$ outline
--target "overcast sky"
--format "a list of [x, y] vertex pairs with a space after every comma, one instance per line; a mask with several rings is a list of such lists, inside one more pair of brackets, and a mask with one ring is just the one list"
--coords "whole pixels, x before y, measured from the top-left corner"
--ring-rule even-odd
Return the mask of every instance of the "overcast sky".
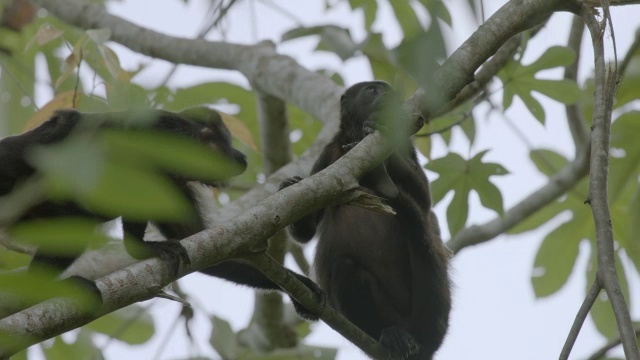
[[[588, 245], [583, 243], [579, 259], [568, 284], [557, 294], [541, 300], [534, 299], [530, 278], [534, 255], [543, 237], [554, 226], [547, 224], [538, 231], [518, 236], [501, 236], [486, 244], [464, 250], [454, 259], [452, 273], [455, 283], [454, 302], [449, 333], [436, 357], [443, 360], [456, 359], [556, 359], [584, 295], [585, 282], [584, 273], [588, 258]], [[529, 146], [521, 141], [500, 115], [486, 116], [486, 107], [476, 111], [478, 138], [470, 153], [491, 149], [485, 159], [500, 162], [510, 171], [510, 175], [492, 178], [502, 190], [506, 209], [546, 182], [528, 160]], [[194, 37], [201, 28], [207, 1], [192, 0], [186, 5], [177, 0], [154, 0], [152, 10], [148, 1], [110, 2], [109, 11], [137, 24], [171, 35]], [[196, 297], [208, 314], [228, 319], [236, 331], [247, 326], [253, 307], [253, 294], [251, 290], [198, 274], [192, 274], [179, 281], [185, 290]], [[238, 43], [253, 43], [267, 38], [278, 42], [281, 33], [296, 26], [295, 22], [256, 1], [243, 1], [229, 14], [226, 39]], [[508, 119], [527, 136], [533, 148], [550, 148], [571, 158], [573, 150], [565, 119], [563, 106], [538, 96], [545, 107], [547, 115], [546, 128], [535, 122], [518, 100], [506, 114]], [[313, 52], [316, 40], [294, 40], [278, 47], [280, 52], [291, 56], [309, 69], [328, 68], [339, 72], [348, 84], [373, 79], [367, 63], [362, 58], [342, 62], [336, 55]], [[362, 17], [343, 6], [329, 12], [323, 10], [323, 1], [278, 0], [277, 4], [296, 16], [304, 25], [333, 24], [349, 28], [356, 39], [363, 39]], [[147, 359], [156, 351], [180, 310], [180, 305], [164, 300], [154, 300], [151, 306], [157, 328], [156, 335], [148, 345], [132, 346], [109, 345], [106, 351], [107, 359]], [[211, 325], [200, 311], [194, 325], [199, 348], [193, 348], [186, 340], [182, 328], [178, 328], [159, 359], [174, 359], [194, 355], [216, 356], [207, 344]], [[570, 14], [556, 14], [528, 47], [524, 62], [534, 60], [551, 44], [565, 45], [571, 20]], [[158, 85], [170, 68], [170, 64], [138, 55], [121, 46], [113, 44], [125, 68], [136, 68], [139, 63], [150, 64], [135, 80], [144, 85]], [[209, 81], [227, 80], [246, 85], [246, 80], [236, 73], [181, 65], [170, 86], [186, 86]], [[611, 9], [620, 54], [625, 54], [640, 23], [640, 6]], [[338, 360], [367, 359], [360, 351], [324, 324], [318, 323], [306, 343], [340, 348]], [[468, 0], [445, 1], [452, 14], [455, 33], [449, 33], [448, 51], [454, 51], [477, 27], [470, 15], [459, 11]], [[588, 319], [574, 348], [573, 359], [583, 358], [605, 342]], [[381, 6], [376, 28], [383, 33], [387, 45], [396, 45], [402, 37], [388, 6]], [[481, 207], [473, 194], [469, 222], [480, 224], [495, 217], [494, 213]], [[593, 69], [591, 41], [586, 37], [580, 73], [583, 79]], [[469, 154], [468, 143], [458, 130], [453, 130], [453, 149], [465, 157]], [[445, 210], [451, 197], [451, 193], [435, 208], [447, 240]], [[485, 12], [491, 15], [504, 1], [485, 1]], [[439, 158], [447, 151], [442, 143], [436, 141], [434, 155]], [[630, 287], [638, 299], [638, 278], [634, 277]], [[546, 71], [545, 76], [559, 79], [560, 71]], [[48, 101], [46, 93], [40, 93], [38, 104]], [[306, 253], [310, 259], [314, 251], [310, 246]], [[222, 40], [218, 32], [209, 39]], [[633, 314], [636, 319], [640, 317], [636, 306]], [[257, 6], [253, 12], [248, 4]]]

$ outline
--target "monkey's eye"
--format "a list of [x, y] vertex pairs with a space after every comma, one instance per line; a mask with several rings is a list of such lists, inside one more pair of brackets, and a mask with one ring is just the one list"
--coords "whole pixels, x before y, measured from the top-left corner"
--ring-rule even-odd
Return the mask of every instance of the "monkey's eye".
[[377, 88], [375, 87], [369, 87], [368, 89], [367, 87], [367, 92], [371, 93], [372, 94], [378, 94], [379, 92]]

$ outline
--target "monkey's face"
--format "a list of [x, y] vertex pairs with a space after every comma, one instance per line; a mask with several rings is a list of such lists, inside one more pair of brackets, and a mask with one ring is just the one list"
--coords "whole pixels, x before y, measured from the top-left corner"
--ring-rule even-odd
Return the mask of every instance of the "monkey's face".
[[232, 144], [232, 138], [230, 132], [224, 123], [219, 113], [211, 109], [203, 107], [186, 109], [179, 114], [192, 122], [197, 129], [196, 139], [208, 147], [214, 153], [220, 155], [229, 162], [224, 167], [224, 178], [217, 179], [217, 181], [212, 181], [202, 182], [207, 185], [216, 187], [220, 187], [224, 185], [224, 181], [234, 176], [242, 174], [247, 169], [247, 160], [245, 154], [234, 148]]
[[382, 81], [360, 82], [347, 89], [341, 98], [341, 124], [342, 130], [347, 132], [353, 141], [360, 141], [365, 135], [362, 130], [365, 121], [369, 120], [375, 114], [386, 108], [392, 103], [397, 100], [397, 95], [390, 85]]
[[211, 149], [222, 154], [234, 163], [234, 172], [229, 174], [231, 176], [241, 175], [247, 169], [247, 160], [245, 154], [233, 147], [232, 142], [232, 138], [230, 132], [221, 120], [207, 123], [200, 131], [198, 139], [203, 142]]

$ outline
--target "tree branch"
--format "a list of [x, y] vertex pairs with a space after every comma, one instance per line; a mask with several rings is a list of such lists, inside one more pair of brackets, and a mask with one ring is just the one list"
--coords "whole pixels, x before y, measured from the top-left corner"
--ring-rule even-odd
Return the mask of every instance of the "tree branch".
[[[255, 307], [251, 321], [247, 330], [241, 333], [240, 340], [255, 349], [262, 351], [267, 351], [277, 348], [289, 348], [295, 346], [298, 340], [293, 329], [284, 322], [284, 306], [281, 293], [275, 292], [261, 292], [255, 291]], [[279, 99], [256, 90], [256, 96], [258, 112], [258, 122], [260, 129], [264, 173], [268, 176], [291, 161], [292, 157], [289, 135], [288, 117], [286, 103]], [[287, 249], [287, 236], [286, 231], [282, 229], [268, 240], [268, 255], [280, 264], [284, 263], [284, 259]]]
[[[583, 149], [589, 138], [589, 133], [587, 129], [586, 122], [583, 116], [580, 103], [577, 103], [566, 106], [566, 114], [568, 123], [574, 142], [576, 150], [576, 154], [579, 149]], [[582, 18], [578, 16], [574, 16], [571, 28], [567, 47], [573, 50], [576, 55], [576, 61], [572, 64], [565, 67], [564, 78], [577, 83], [577, 75], [581, 51], [581, 44], [585, 26]]]
[[[281, 265], [265, 254], [258, 254], [247, 258], [253, 265], [260, 270], [272, 280], [280, 285], [290, 294], [305, 307], [319, 312], [317, 301], [301, 282], [287, 272]], [[331, 327], [337, 331], [350, 341], [375, 359], [387, 359], [388, 355], [383, 346], [359, 328], [350, 322], [334, 309], [327, 304], [321, 314], [321, 319]]]
[[[335, 163], [317, 174], [281, 191], [230, 220], [181, 241], [191, 260], [190, 269], [180, 269], [179, 277], [213, 265], [226, 259], [240, 257], [266, 250], [266, 239], [288, 224], [311, 212], [327, 207], [358, 189], [358, 179], [370, 170], [393, 150], [392, 145], [377, 132], [365, 139]], [[152, 298], [165, 286], [176, 280], [169, 275], [169, 268], [160, 259], [154, 258], [139, 262], [95, 281], [103, 296], [103, 305], [97, 313], [89, 315], [81, 313], [70, 300], [58, 298], [44, 302], [0, 320], [0, 335], [13, 341], [0, 342], [0, 358], [8, 356], [23, 348], [85, 324], [105, 314], [135, 302]], [[309, 292], [308, 297], [314, 296]]]
[[617, 276], [612, 225], [608, 199], [608, 178], [610, 135], [611, 115], [615, 93], [617, 86], [615, 69], [606, 70], [603, 41], [604, 23], [602, 28], [589, 8], [583, 7], [581, 15], [591, 34], [594, 51], [595, 71], [594, 110], [593, 116], [591, 158], [589, 182], [589, 203], [591, 207], [595, 225], [597, 249], [597, 263], [598, 267], [596, 275], [606, 291], [612, 306], [621, 337], [626, 358], [632, 360], [640, 360], [640, 352], [627, 305]]
[[[621, 344], [622, 341], [620, 337], [611, 340], [599, 349], [586, 359], [587, 360], [599, 360], [603, 358], [605, 358], [604, 357], [608, 351]], [[640, 327], [635, 327], [635, 331], [636, 337], [640, 337]]]
[[575, 320], [571, 328], [560, 355], [559, 360], [567, 360], [578, 336], [581, 328], [583, 324], [598, 296], [602, 288], [602, 286], [597, 277], [596, 277], [582, 305], [579, 310]]
[[532, 1], [518, 0], [513, 0], [506, 3], [473, 33], [443, 64], [435, 74], [429, 88], [421, 87], [408, 101], [409, 106], [413, 108], [427, 120], [431, 118], [434, 113], [457, 95], [463, 87], [472, 82], [475, 71], [492, 56], [513, 36], [538, 25], [544, 21], [555, 11], [572, 10], [577, 11], [577, 3], [572, 1], [558, 0]]

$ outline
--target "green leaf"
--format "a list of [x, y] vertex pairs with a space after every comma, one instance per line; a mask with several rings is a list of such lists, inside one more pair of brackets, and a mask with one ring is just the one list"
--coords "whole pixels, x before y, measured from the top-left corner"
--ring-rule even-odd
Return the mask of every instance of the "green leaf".
[[580, 100], [583, 92], [576, 86], [575, 82], [568, 80], [545, 80], [535, 79], [531, 84], [531, 88], [538, 92], [543, 94], [559, 102], [566, 104], [573, 104]]
[[370, 29], [377, 16], [378, 5], [376, 0], [349, 0], [349, 3], [352, 9], [362, 9], [364, 14], [365, 22], [365, 28]]
[[87, 193], [93, 190], [104, 171], [106, 158], [103, 151], [98, 145], [95, 140], [89, 133], [84, 136], [71, 136], [61, 143], [36, 148], [28, 154], [27, 160], [38, 170], [52, 181], [61, 184], [68, 188], [70, 192], [74, 192]]
[[48, 219], [38, 219], [29, 221], [21, 222], [16, 225], [11, 227], [9, 233], [12, 239], [32, 245], [37, 245], [40, 250], [52, 255], [76, 255], [82, 253], [89, 243], [102, 244], [106, 244], [110, 239], [107, 235], [98, 231], [98, 227], [102, 223], [85, 218], [50, 218]]
[[552, 46], [547, 49], [538, 59], [531, 64], [523, 67], [520, 71], [524, 74], [527, 73], [532, 75], [538, 71], [563, 66], [567, 66], [572, 64], [575, 62], [576, 56], [575, 52], [571, 48], [560, 46]]
[[398, 73], [397, 63], [395, 54], [387, 48], [382, 39], [382, 34], [371, 32], [361, 47], [362, 52], [369, 60], [375, 79], [383, 80], [388, 82], [393, 83]]
[[337, 55], [344, 61], [354, 56], [359, 46], [352, 38], [348, 29], [332, 25], [325, 25], [321, 26], [296, 28], [288, 31], [282, 35], [282, 42], [298, 38], [314, 35], [320, 36], [320, 40], [315, 50], [332, 52]]
[[79, 202], [85, 204], [89, 208], [101, 214], [112, 217], [122, 216], [131, 220], [146, 220], [177, 221], [191, 218], [194, 210], [177, 187], [165, 176], [152, 170], [134, 166], [130, 166], [114, 162], [108, 162], [101, 177], [92, 191], [88, 193], [75, 193], [73, 188], [65, 188], [69, 195], [73, 195]]
[[31, 306], [37, 303], [56, 297], [62, 296], [73, 299], [81, 307], [94, 310], [98, 306], [95, 294], [85, 285], [72, 280], [66, 281], [53, 281], [53, 276], [57, 276], [58, 273], [52, 274], [51, 270], [38, 267], [34, 267], [27, 272], [14, 272], [0, 273], [0, 287], [3, 293], [15, 296], [26, 306]]
[[420, 0], [420, 3], [422, 3], [428, 11], [430, 15], [434, 16], [442, 20], [446, 23], [452, 28], [452, 20], [451, 15], [447, 8], [444, 4], [442, 0]]
[[126, 131], [118, 130], [104, 131], [101, 136], [108, 149], [110, 155], [133, 164], [138, 163], [142, 166], [155, 166], [171, 174], [179, 174], [190, 180], [196, 180], [212, 182], [228, 179], [242, 172], [242, 168], [220, 152], [215, 151], [203, 144], [196, 142], [191, 139], [162, 131], [146, 130], [140, 131]]
[[403, 32], [405, 38], [410, 38], [420, 33], [423, 29], [417, 16], [409, 1], [391, 1], [389, 2], [394, 12], [399, 25]]
[[[427, 31], [421, 31], [409, 36], [405, 36], [403, 40], [395, 50], [400, 66], [416, 80], [420, 84], [424, 86], [432, 85], [433, 74], [440, 68], [440, 62], [446, 58], [446, 49], [442, 32], [438, 23], [434, 21]], [[408, 7], [409, 2], [399, 1], [394, 2], [395, 3], [405, 3]], [[424, 49], [429, 49], [429, 51], [424, 51]]]
[[559, 290], [567, 281], [573, 270], [579, 251], [579, 244], [582, 238], [576, 230], [572, 222], [570, 221], [564, 223], [547, 235], [541, 244], [536, 254], [533, 273], [531, 279], [535, 295], [539, 298], [547, 296], [552, 294]]
[[[147, 164], [141, 164], [130, 160], [141, 157], [141, 153], [131, 153], [123, 159], [107, 160], [99, 142], [89, 133], [70, 138], [61, 143], [42, 148], [32, 154], [29, 159], [44, 176], [54, 197], [62, 199], [73, 199], [87, 208], [107, 217], [123, 216], [133, 220], [181, 220], [191, 216], [193, 209], [176, 186], [164, 174], [160, 174]], [[142, 144], [147, 138], [142, 134], [139, 140]]]
[[106, 315], [86, 325], [86, 328], [119, 340], [132, 345], [145, 343], [155, 334], [155, 328], [153, 318], [144, 307], [135, 304]]
[[518, 93], [521, 99], [530, 112], [537, 120], [543, 124], [545, 123], [545, 113], [544, 109], [540, 103], [536, 99], [531, 96], [529, 92]]
[[503, 214], [503, 200], [499, 189], [489, 181], [489, 176], [505, 175], [509, 172], [500, 164], [483, 162], [482, 159], [488, 151], [484, 151], [479, 153], [470, 160], [465, 160], [458, 154], [450, 153], [445, 157], [433, 160], [427, 164], [426, 168], [439, 174], [439, 178], [432, 182], [432, 199], [434, 204], [438, 202], [450, 191], [455, 191], [454, 196], [447, 210], [447, 219], [452, 237], [466, 224], [468, 213], [468, 200], [471, 189], [477, 192], [482, 205], [495, 211], [499, 214]]
[[74, 342], [68, 343], [63, 340], [62, 337], [56, 337], [54, 343], [50, 347], [46, 345], [41, 345], [41, 347], [47, 360], [88, 359], [103, 359], [104, 357], [100, 350], [98, 348], [93, 342], [89, 333], [81, 330]]
[[26, 254], [16, 253], [15, 251], [9, 250], [2, 246], [0, 246], [0, 270], [10, 270], [18, 268], [23, 266], [27, 266], [31, 260], [31, 256]]
[[220, 354], [223, 359], [236, 359], [238, 354], [237, 336], [233, 331], [230, 325], [227, 321], [215, 316], [211, 318], [213, 327], [210, 342], [214, 349]]
[[550, 220], [554, 218], [563, 211], [566, 210], [566, 204], [556, 201], [544, 207], [528, 217], [521, 221], [516, 225], [512, 228], [507, 231], [507, 233], [512, 234], [517, 234], [522, 233], [528, 231], [535, 230]]
[[568, 164], [568, 160], [562, 155], [551, 150], [541, 149], [535, 149], [530, 152], [530, 158], [537, 168], [541, 172], [549, 177], [549, 178], [556, 174], [559, 170], [563, 168]]
[[575, 60], [575, 53], [570, 49], [563, 47], [555, 46], [550, 48], [539, 58], [534, 63], [525, 66], [518, 62], [512, 61], [499, 72], [498, 76], [502, 82], [504, 87], [503, 96], [503, 107], [506, 109], [510, 107], [513, 101], [513, 97], [517, 95], [520, 98], [537, 120], [544, 124], [545, 120], [545, 113], [543, 108], [537, 100], [531, 96], [531, 92], [537, 92], [556, 100], [565, 104], [571, 104], [575, 103], [581, 99], [583, 93], [579, 87], [573, 82], [566, 80], [548, 80], [538, 79], [534, 76], [539, 71], [557, 67], [571, 65]]

